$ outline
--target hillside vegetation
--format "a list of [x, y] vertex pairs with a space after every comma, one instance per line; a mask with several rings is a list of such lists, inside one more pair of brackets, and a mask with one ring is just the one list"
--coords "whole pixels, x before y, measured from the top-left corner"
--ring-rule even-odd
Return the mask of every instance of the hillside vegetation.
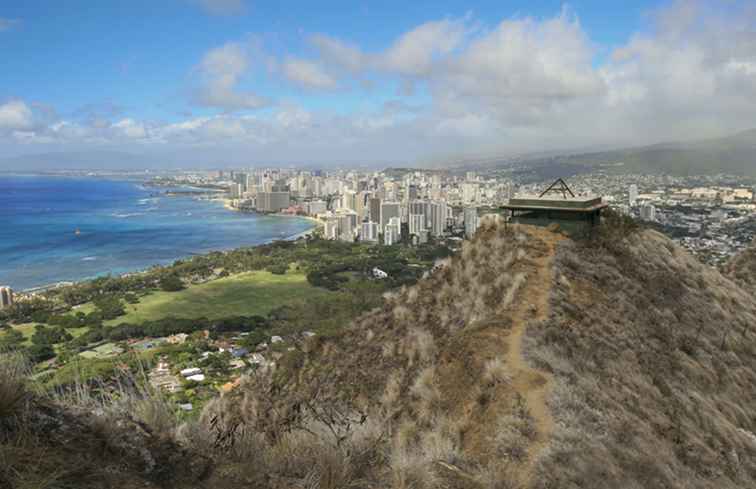
[[756, 240], [752, 245], [734, 256], [725, 266], [725, 273], [732, 278], [742, 284], [745, 288], [749, 288], [756, 293]]
[[[660, 233], [610, 221], [595, 237], [576, 241], [546, 229], [485, 223], [472, 241], [423, 280], [387, 294], [385, 300], [338, 335], [310, 337], [284, 352], [274, 365], [244, 377], [239, 387], [208, 404], [198, 418], [179, 423], [162, 422], [157, 432], [180, 453], [208, 463], [208, 468], [170, 480], [155, 478], [146, 482], [167, 487], [260, 488], [552, 488], [756, 488], [756, 299], [736, 281], [700, 263]], [[179, 459], [165, 461], [167, 472], [183, 465]]]

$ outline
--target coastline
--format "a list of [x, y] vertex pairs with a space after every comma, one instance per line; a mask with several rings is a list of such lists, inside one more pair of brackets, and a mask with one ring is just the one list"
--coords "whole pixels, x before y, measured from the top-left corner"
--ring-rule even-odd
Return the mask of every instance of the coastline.
[[[67, 287], [109, 276], [120, 278], [147, 273], [158, 267], [170, 266], [175, 261], [217, 252], [227, 252], [241, 248], [254, 247], [260, 246], [281, 240], [292, 241], [309, 236], [322, 226], [324, 222], [312, 217], [277, 213], [267, 215], [277, 217], [297, 217], [310, 221], [311, 225], [303, 231], [294, 234], [277, 236], [250, 244], [241, 244], [224, 247], [223, 246], [195, 253], [188, 253], [166, 262], [157, 261], [149, 265], [118, 273], [114, 273], [106, 269], [88, 276], [72, 279], [64, 278], [54, 281], [17, 289], [17, 293], [28, 295], [34, 295], [43, 294], [62, 287]], [[223, 202], [224, 208], [235, 212], [243, 212], [232, 207], [229, 199], [219, 198], [205, 199], [205, 201]]]

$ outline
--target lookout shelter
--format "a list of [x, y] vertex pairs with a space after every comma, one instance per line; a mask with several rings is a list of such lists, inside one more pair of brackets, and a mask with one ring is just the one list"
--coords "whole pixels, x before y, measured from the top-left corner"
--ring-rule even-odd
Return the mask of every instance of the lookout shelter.
[[560, 177], [539, 195], [525, 195], [513, 197], [503, 208], [509, 222], [533, 225], [546, 226], [555, 223], [568, 233], [580, 232], [599, 224], [602, 209], [608, 206], [600, 196], [590, 195], [575, 195], [566, 183]]

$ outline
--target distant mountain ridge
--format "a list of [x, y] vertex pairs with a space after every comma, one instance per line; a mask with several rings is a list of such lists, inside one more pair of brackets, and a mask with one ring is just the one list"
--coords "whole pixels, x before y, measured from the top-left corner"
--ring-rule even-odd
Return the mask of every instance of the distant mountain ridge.
[[600, 169], [615, 173], [662, 173], [678, 176], [702, 175], [724, 173], [749, 177], [756, 177], [756, 128], [725, 137], [686, 142], [665, 142], [646, 146], [596, 151], [563, 151], [559, 154], [549, 154], [530, 157], [524, 156], [517, 158], [493, 158], [464, 165], [469, 170], [480, 170], [493, 172], [507, 170], [522, 174], [532, 173], [535, 178], [561, 177], [590, 172]]

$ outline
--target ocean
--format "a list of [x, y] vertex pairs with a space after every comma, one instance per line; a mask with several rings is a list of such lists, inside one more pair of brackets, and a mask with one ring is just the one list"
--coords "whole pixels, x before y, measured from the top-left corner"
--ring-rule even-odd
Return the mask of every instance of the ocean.
[[142, 186], [140, 182], [78, 177], [16, 176], [0, 176], [0, 284], [23, 290], [64, 281], [78, 281], [108, 274], [121, 274], [145, 269], [157, 264], [165, 265], [192, 255], [260, 244], [276, 239], [290, 238], [313, 228], [312, 222], [302, 218], [239, 213], [226, 209], [220, 201], [200, 200], [192, 196], [172, 196], [160, 195], [167, 189]]

